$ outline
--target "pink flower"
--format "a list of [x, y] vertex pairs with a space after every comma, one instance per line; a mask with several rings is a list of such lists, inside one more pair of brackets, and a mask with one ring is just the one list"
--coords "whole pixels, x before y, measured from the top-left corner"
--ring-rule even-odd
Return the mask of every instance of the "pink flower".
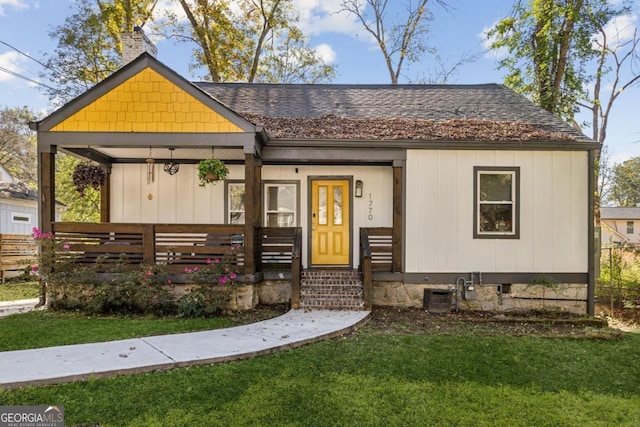
[[219, 264], [220, 263], [220, 259], [216, 258], [214, 261], [215, 264]]
[[168, 285], [171, 285], [172, 284], [172, 280], [170, 279], [168, 279], [167, 282]]
[[230, 277], [231, 280], [235, 280], [237, 276], [236, 273], [231, 273], [229, 277]]
[[193, 271], [196, 272], [200, 269], [196, 266], [194, 266]]
[[185, 267], [184, 270], [185, 273], [191, 273], [192, 271], [192, 269], [188, 267]]
[[63, 249], [67, 250], [70, 249], [70, 244], [66, 243], [63, 245]]
[[211, 264], [211, 262], [212, 262], [210, 258], [207, 258], [206, 263], [207, 264]]
[[31, 267], [31, 271], [33, 272], [37, 272], [39, 269], [39, 267], [34, 265], [34, 266]]
[[227, 283], [227, 277], [225, 276], [223, 276], [219, 278], [219, 283], [223, 285]]

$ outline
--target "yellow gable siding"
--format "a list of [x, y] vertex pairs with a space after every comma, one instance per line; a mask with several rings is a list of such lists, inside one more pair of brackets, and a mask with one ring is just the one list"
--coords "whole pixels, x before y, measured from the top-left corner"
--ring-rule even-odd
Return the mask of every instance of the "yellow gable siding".
[[240, 128], [153, 70], [147, 68], [110, 91], [51, 129], [52, 131], [109, 132], [191, 132], [201, 133], [242, 132]]

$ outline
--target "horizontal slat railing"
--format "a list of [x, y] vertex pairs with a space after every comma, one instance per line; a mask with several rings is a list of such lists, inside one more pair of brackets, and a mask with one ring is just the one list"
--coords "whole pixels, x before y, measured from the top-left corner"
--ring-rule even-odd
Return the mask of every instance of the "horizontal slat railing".
[[393, 241], [392, 232], [392, 228], [376, 227], [378, 228], [365, 228], [361, 229], [361, 234], [363, 229], [368, 239], [368, 246], [370, 253], [372, 271], [388, 272], [392, 272], [393, 256], [392, 247]]
[[261, 239], [260, 244], [261, 262], [263, 271], [274, 271], [291, 270], [294, 257], [294, 242], [299, 228], [294, 227], [278, 228], [265, 227], [260, 230]]
[[88, 223], [52, 223], [52, 229], [57, 240], [64, 243], [66, 249], [57, 254], [60, 259], [71, 259], [78, 264], [94, 264], [100, 259], [106, 269], [110, 268], [123, 256], [127, 265], [144, 265], [164, 264], [169, 272], [182, 272], [186, 266], [204, 265], [218, 258], [230, 256], [229, 263], [237, 267], [238, 272], [242, 272], [244, 264], [243, 241], [243, 226], [187, 224], [178, 225], [152, 224]]
[[35, 261], [37, 253], [37, 244], [32, 235], [12, 234], [0, 234], [0, 268], [1, 282], [5, 283], [6, 272], [24, 270], [27, 266]]

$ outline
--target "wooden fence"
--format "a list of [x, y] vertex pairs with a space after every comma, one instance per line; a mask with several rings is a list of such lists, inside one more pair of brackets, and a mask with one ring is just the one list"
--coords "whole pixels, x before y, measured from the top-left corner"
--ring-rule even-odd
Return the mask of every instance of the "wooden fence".
[[32, 235], [4, 234], [0, 234], [0, 281], [4, 284], [8, 273], [21, 271], [33, 264], [36, 258], [38, 248], [35, 240]]

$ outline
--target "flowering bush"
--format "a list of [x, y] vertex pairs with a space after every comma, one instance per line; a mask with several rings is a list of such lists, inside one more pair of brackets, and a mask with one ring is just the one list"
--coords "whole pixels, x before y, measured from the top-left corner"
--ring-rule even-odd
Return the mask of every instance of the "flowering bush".
[[188, 290], [178, 303], [178, 316], [183, 317], [203, 317], [219, 315], [230, 300], [236, 283], [237, 274], [232, 268], [232, 263], [239, 248], [233, 247], [221, 258], [207, 259], [205, 266], [185, 267], [184, 272], [197, 285]]

